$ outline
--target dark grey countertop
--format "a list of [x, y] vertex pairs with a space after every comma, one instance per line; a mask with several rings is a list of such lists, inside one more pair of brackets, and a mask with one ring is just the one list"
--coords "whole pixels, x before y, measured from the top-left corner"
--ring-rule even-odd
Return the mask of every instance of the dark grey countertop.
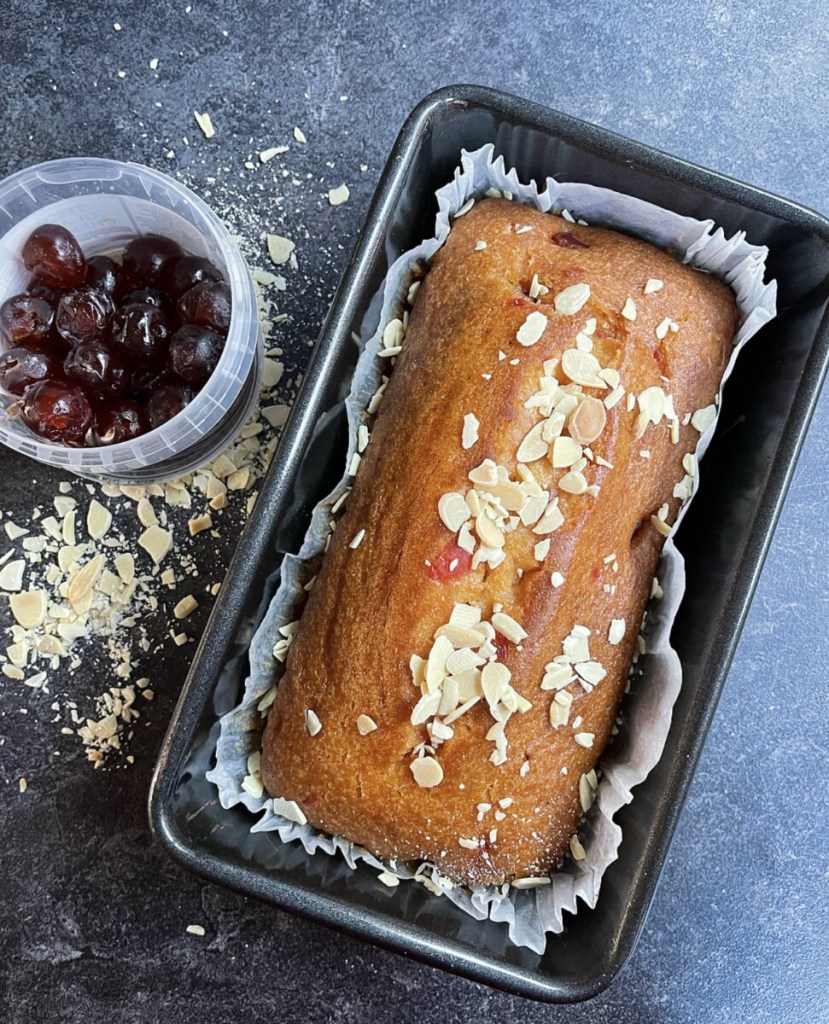
[[[94, 772], [76, 738], [62, 735], [48, 697], [4, 678], [0, 686], [0, 803], [3, 831], [0, 883], [0, 1016], [12, 1024], [33, 1020], [79, 1022], [99, 1015], [118, 1022], [298, 1020], [446, 1021], [783, 1022], [829, 1020], [829, 902], [825, 896], [829, 829], [826, 661], [829, 654], [829, 514], [829, 405], [819, 405], [645, 930], [630, 963], [608, 991], [582, 1007], [546, 1007], [500, 994], [343, 937], [184, 874], [150, 837], [144, 804], [153, 763], [193, 647], [166, 647], [141, 661], [157, 695], [129, 747], [136, 763]], [[84, 6], [36, 0], [7, 0], [3, 6], [0, 176], [49, 158], [82, 154], [137, 160], [182, 176], [246, 237], [246, 254], [265, 265], [264, 231], [295, 238], [300, 266], [277, 305], [293, 319], [273, 331], [290, 375], [303, 368], [395, 135], [416, 100], [440, 85], [467, 80], [512, 91], [829, 213], [829, 153], [827, 149], [829, 4], [804, 0], [682, 4], [448, 4], [364, 0], [287, 4], [91, 0]], [[3, 451], [0, 507], [20, 522], [37, 500], [51, 501], [59, 476]], [[90, 652], [74, 675], [60, 670], [49, 686], [81, 703], [101, 691], [101, 665]], [[202, 573], [219, 579], [232, 547], [233, 529], [194, 556]], [[332, 210], [325, 193], [345, 180], [352, 192], [347, 204]], [[192, 111], [210, 111], [217, 136], [204, 139]], [[257, 152], [281, 144], [291, 149], [263, 166]], [[294, 125], [308, 136], [304, 147], [293, 142]], [[185, 933], [191, 922], [205, 927], [204, 937]]]

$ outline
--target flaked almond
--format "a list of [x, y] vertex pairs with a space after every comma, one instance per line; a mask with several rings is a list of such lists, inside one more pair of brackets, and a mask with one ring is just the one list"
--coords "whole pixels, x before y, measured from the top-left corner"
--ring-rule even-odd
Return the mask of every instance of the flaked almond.
[[443, 781], [444, 773], [440, 764], [433, 756], [425, 756], [416, 760], [410, 765], [410, 769], [418, 786], [422, 788], [432, 788], [438, 785]]
[[480, 423], [476, 416], [471, 413], [467, 413], [464, 417], [462, 432], [462, 446], [464, 450], [469, 450], [478, 440]]
[[545, 421], [541, 421], [531, 428], [520, 444], [516, 457], [518, 462], [527, 463], [535, 461], [547, 455], [549, 450], [549, 445], [542, 437], [545, 426]]
[[554, 305], [557, 312], [567, 315], [572, 315], [580, 311], [589, 299], [591, 293], [589, 285], [585, 283], [580, 283], [569, 286], [554, 296]]
[[304, 717], [305, 723], [305, 727], [310, 736], [316, 736], [322, 729], [322, 724], [316, 712], [311, 709], [306, 709]]
[[512, 617], [506, 613], [502, 612], [494, 612], [491, 617], [491, 622], [494, 628], [502, 635], [513, 643], [518, 644], [522, 641], [527, 638], [528, 634], [520, 624]]
[[715, 422], [717, 414], [717, 408], [715, 404], [710, 405], [696, 410], [691, 418], [691, 424], [699, 433], [703, 433]]
[[496, 463], [490, 459], [485, 459], [479, 466], [475, 467], [469, 472], [468, 476], [471, 481], [477, 485], [484, 486], [492, 486], [498, 484], [498, 475]]
[[574, 738], [575, 742], [580, 746], [584, 748], [589, 749], [593, 747], [595, 737], [593, 733], [585, 732], [575, 733]]
[[554, 497], [551, 501], [540, 519], [533, 528], [533, 533], [541, 536], [551, 533], [560, 528], [564, 521], [563, 515], [558, 507], [558, 498]]
[[470, 511], [463, 495], [458, 492], [447, 492], [438, 501], [438, 513], [443, 524], [453, 533], [457, 532], [470, 517]]
[[33, 590], [9, 595], [9, 602], [12, 613], [17, 623], [25, 629], [34, 629], [43, 623], [46, 614], [47, 602], [45, 591], [40, 590]]
[[498, 704], [510, 684], [511, 676], [510, 670], [500, 662], [488, 662], [483, 668], [481, 674], [481, 684], [484, 696], [489, 706], [493, 708]]
[[652, 279], [648, 279], [643, 289], [643, 293], [646, 295], [654, 293], [662, 289], [665, 283], [660, 279]]
[[174, 615], [177, 620], [182, 620], [188, 617], [198, 606], [197, 600], [191, 595], [187, 595], [178, 602], [174, 608]]
[[457, 602], [454, 606], [450, 616], [449, 624], [465, 626], [470, 628], [481, 622], [481, 610], [476, 606]]
[[298, 804], [294, 801], [278, 797], [275, 797], [272, 802], [273, 808], [273, 812], [278, 815], [298, 824], [303, 825], [307, 824], [307, 818]]
[[561, 368], [569, 380], [582, 386], [606, 389], [609, 385], [598, 375], [601, 368], [598, 359], [591, 353], [574, 348], [564, 350], [561, 359]]
[[169, 552], [172, 546], [172, 534], [157, 525], [152, 525], [142, 533], [138, 539], [138, 543], [150, 556], [155, 564], [159, 565], [164, 558]]
[[0, 570], [0, 589], [9, 592], [17, 592], [21, 590], [23, 585], [23, 581], [26, 564], [24, 559], [19, 559], [8, 562]]
[[213, 524], [212, 518], [208, 513], [194, 517], [188, 521], [188, 531], [191, 536], [195, 536], [201, 532], [212, 528]]
[[96, 540], [103, 538], [109, 530], [112, 522], [112, 516], [109, 510], [95, 499], [92, 499], [88, 508], [86, 521], [88, 534], [91, 539]]
[[606, 425], [606, 406], [600, 399], [590, 396], [585, 396], [570, 417], [568, 427], [571, 436], [581, 445], [589, 445], [600, 436]]
[[[528, 315], [516, 334], [516, 339], [522, 346], [527, 347], [534, 345], [540, 340], [546, 329], [548, 322], [547, 316], [537, 310], [535, 310]], [[558, 302], [558, 296], [555, 301]]]
[[611, 622], [608, 635], [608, 642], [612, 645], [618, 645], [624, 637], [626, 629], [626, 620], [623, 618], [617, 619], [613, 618]]
[[435, 632], [435, 638], [446, 637], [456, 651], [462, 648], [478, 648], [483, 642], [483, 638], [480, 633], [475, 630], [470, 626], [458, 624], [450, 622], [438, 628]]
[[558, 486], [561, 490], [574, 495], [579, 495], [585, 493], [589, 487], [586, 479], [581, 471], [570, 471], [561, 477], [558, 482]]
[[571, 437], [562, 436], [555, 439], [552, 446], [552, 464], [554, 468], [567, 468], [574, 465], [582, 456], [582, 448], [578, 441]]
[[78, 606], [86, 595], [92, 590], [104, 565], [105, 559], [103, 555], [98, 555], [93, 558], [69, 578], [66, 597], [74, 607]]
[[492, 518], [483, 510], [476, 518], [475, 525], [476, 532], [482, 543], [488, 547], [497, 548], [503, 548], [505, 541], [504, 534]]
[[628, 296], [622, 309], [621, 314], [624, 318], [630, 321], [635, 321], [637, 313], [635, 303], [631, 297]]

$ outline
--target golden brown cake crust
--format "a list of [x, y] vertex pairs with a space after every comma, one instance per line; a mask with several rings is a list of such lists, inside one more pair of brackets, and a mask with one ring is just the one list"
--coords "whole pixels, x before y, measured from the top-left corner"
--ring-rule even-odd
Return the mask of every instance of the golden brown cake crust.
[[[575, 225], [515, 203], [489, 198], [457, 220], [419, 290], [399, 357], [346, 508], [305, 608], [266, 727], [261, 771], [268, 792], [296, 801], [314, 826], [352, 840], [385, 859], [430, 860], [453, 880], [479, 885], [546, 873], [559, 862], [580, 819], [579, 778], [595, 766], [611, 734], [664, 537], [651, 519], [666, 502], [671, 523], [681, 503], [672, 494], [700, 434], [682, 419], [714, 401], [737, 324], [734, 297], [727, 287], [648, 244], [608, 230]], [[616, 369], [626, 394], [611, 408], [582, 475], [599, 493], [566, 494], [557, 487], [568, 468], [554, 468], [548, 456], [528, 465], [539, 485], [558, 497], [564, 524], [546, 536], [521, 523], [505, 535], [503, 563], [472, 568], [438, 514], [438, 502], [447, 492], [468, 492], [470, 471], [488, 458], [518, 478], [517, 449], [541, 414], [524, 403], [538, 391], [546, 360], [559, 359], [593, 317], [597, 324], [588, 344], [603, 369]], [[417, 784], [410, 766], [429, 739], [425, 725], [409, 720], [421, 693], [410, 671], [411, 655], [428, 656], [436, 629], [448, 623], [456, 602], [478, 606], [487, 620], [499, 603], [529, 634], [519, 645], [498, 639], [498, 660], [511, 671], [511, 686], [533, 706], [510, 716], [504, 730], [508, 743], [504, 763], [493, 764], [492, 714], [483, 699], [451, 724], [454, 735], [433, 751], [444, 778], [430, 789]], [[572, 698], [567, 724], [553, 729], [549, 711], [558, 691], [540, 688], [546, 669], [575, 625], [589, 628], [590, 655], [607, 673], [589, 693], [577, 680], [565, 688]], [[628, 398], [653, 386], [672, 397], [678, 425], [666, 414], [635, 437], [642, 424], [639, 405], [629, 411]], [[557, 312], [554, 302], [564, 288], [586, 282], [591, 294], [578, 313]], [[515, 337], [533, 311], [548, 318], [540, 340], [525, 347]], [[460, 443], [465, 415], [479, 420], [478, 440], [467, 450]], [[582, 395], [605, 400], [614, 388], [583, 387]], [[307, 709], [317, 715], [322, 729], [312, 736], [305, 725]], [[621, 642], [608, 641], [613, 619], [624, 620]], [[378, 728], [362, 736], [356, 720], [368, 715]], [[551, 548], [540, 562], [534, 546], [547, 538]], [[552, 373], [563, 385], [572, 385], [559, 362]], [[549, 290], [531, 299], [533, 276]], [[550, 581], [554, 570], [565, 579], [557, 588]]]

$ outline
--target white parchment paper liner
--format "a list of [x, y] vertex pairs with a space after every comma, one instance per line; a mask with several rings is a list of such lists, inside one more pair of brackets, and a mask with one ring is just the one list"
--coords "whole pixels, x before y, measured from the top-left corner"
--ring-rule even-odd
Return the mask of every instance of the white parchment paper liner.
[[[748, 244], [742, 231], [729, 238], [711, 222], [685, 217], [640, 200], [588, 184], [547, 181], [545, 191], [519, 183], [515, 169], [507, 171], [501, 158], [494, 159], [494, 146], [487, 145], [472, 153], [463, 153], [453, 181], [437, 191], [438, 211], [434, 236], [398, 258], [391, 267], [384, 286], [379, 327], [359, 357], [346, 405], [350, 430], [349, 460], [356, 447], [357, 426], [385, 368], [376, 357], [383, 327], [400, 312], [415, 264], [430, 259], [447, 238], [452, 217], [472, 196], [481, 196], [489, 187], [511, 192], [514, 199], [546, 212], [565, 210], [589, 223], [619, 229], [678, 253], [685, 262], [714, 274], [733, 288], [741, 314], [734, 349], [722, 383], [728, 378], [744, 343], [775, 315], [776, 283], [763, 284], [767, 249]], [[684, 562], [670, 537], [665, 544], [658, 574], [665, 596], [650, 603], [644, 673], [627, 699], [625, 723], [615, 745], [602, 760], [597, 798], [587, 824], [580, 829], [587, 856], [553, 874], [550, 886], [520, 891], [510, 888], [453, 886], [431, 865], [421, 865], [415, 873], [427, 876], [450, 900], [478, 920], [487, 918], [508, 923], [510, 941], [542, 953], [547, 932], [562, 931], [564, 910], [575, 912], [578, 900], [595, 907], [604, 870], [616, 859], [622, 833], [613, 820], [617, 810], [632, 799], [631, 789], [644, 780], [661, 755], [682, 679], [680, 662], [669, 642], [670, 631], [685, 588]], [[262, 815], [251, 831], [276, 831], [283, 841], [299, 840], [308, 852], [341, 853], [352, 868], [359, 859], [382, 870], [390, 867], [350, 842], [296, 824], [276, 814], [266, 794], [256, 797], [242, 788], [249, 756], [261, 747], [262, 714], [256, 708], [282, 670], [271, 653], [282, 626], [298, 617], [305, 596], [301, 580], [303, 566], [323, 550], [332, 505], [350, 483], [345, 475], [331, 495], [314, 509], [312, 522], [298, 556], [286, 555], [281, 568], [281, 583], [250, 646], [251, 669], [241, 705], [222, 717], [216, 767], [208, 773], [226, 809], [241, 803], [252, 813]], [[713, 423], [700, 438], [696, 455], [702, 456], [715, 429]], [[405, 865], [394, 865], [394, 873], [405, 879], [413, 875]]]

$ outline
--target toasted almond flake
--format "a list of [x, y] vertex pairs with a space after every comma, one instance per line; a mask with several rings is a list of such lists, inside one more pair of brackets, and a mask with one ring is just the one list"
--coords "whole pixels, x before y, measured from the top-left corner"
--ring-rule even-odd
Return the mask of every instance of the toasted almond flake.
[[289, 146], [284, 146], [269, 147], [259, 152], [258, 157], [261, 163], [267, 163], [275, 157], [289, 151]]
[[475, 695], [467, 700], [459, 706], [451, 713], [444, 718], [444, 724], [448, 725], [454, 722], [468, 711], [481, 700], [481, 695]]
[[273, 800], [273, 809], [274, 813], [303, 826], [307, 823], [307, 819], [304, 813], [296, 802], [291, 800], [275, 797]]
[[322, 729], [322, 724], [316, 712], [311, 709], [306, 709], [304, 716], [305, 727], [310, 736], [316, 736]]
[[364, 424], [360, 424], [358, 428], [357, 449], [360, 453], [364, 452], [369, 442], [369, 432], [367, 426]]
[[443, 781], [444, 773], [440, 764], [433, 756], [427, 756], [417, 759], [410, 765], [410, 769], [418, 786], [422, 788], [432, 788], [438, 785]]
[[534, 345], [540, 340], [546, 329], [548, 322], [548, 318], [542, 313], [536, 310], [529, 314], [524, 322], [516, 333], [516, 339], [522, 346], [527, 347]]
[[450, 624], [471, 627], [477, 625], [481, 620], [481, 610], [476, 606], [463, 603], [456, 603], [450, 615]]
[[361, 529], [352, 539], [349, 543], [349, 548], [354, 549], [358, 548], [362, 542], [364, 538], [366, 533], [365, 529]]
[[172, 547], [172, 534], [157, 525], [151, 525], [138, 537], [138, 543], [150, 556], [157, 566], [161, 563]]
[[580, 471], [571, 471], [561, 477], [558, 483], [558, 487], [567, 493], [577, 495], [585, 493], [588, 488], [587, 480]]
[[532, 876], [526, 876], [528, 877], [516, 878], [510, 882], [511, 887], [518, 890], [527, 890], [550, 885], [552, 881], [551, 877], [541, 876], [536, 877]]
[[672, 529], [670, 525], [656, 516], [651, 516], [651, 522], [658, 532], [665, 537], [670, 537]]
[[19, 592], [22, 588], [26, 563], [24, 559], [19, 559], [6, 563], [0, 570], [0, 589], [9, 592]]
[[568, 424], [568, 428], [573, 439], [582, 445], [589, 445], [600, 436], [606, 425], [606, 406], [600, 399], [590, 396], [585, 396], [571, 415]]
[[537, 561], [543, 562], [549, 553], [551, 541], [549, 538], [539, 542], [534, 545], [534, 556]]
[[478, 850], [483, 842], [476, 839], [470, 838], [460, 837], [457, 842], [462, 848], [470, 850]]
[[293, 132], [293, 136], [296, 142], [300, 144], [306, 144], [307, 140], [305, 135], [302, 130], [298, 127], [294, 127]]
[[595, 737], [593, 733], [585, 732], [575, 733], [574, 738], [575, 742], [580, 746], [584, 748], [589, 749], [593, 747]]
[[86, 522], [88, 535], [93, 540], [98, 540], [103, 538], [108, 532], [111, 526], [112, 520], [112, 515], [108, 509], [95, 499], [92, 499], [88, 508]]
[[583, 812], [587, 813], [592, 806], [595, 799], [595, 788], [591, 783], [590, 775], [595, 777], [594, 772], [590, 772], [581, 776], [579, 782], [579, 790], [580, 804]]
[[365, 736], [374, 731], [378, 728], [376, 723], [369, 715], [362, 714], [357, 717], [357, 729], [361, 736]]
[[609, 386], [598, 374], [601, 368], [597, 358], [592, 353], [582, 351], [576, 348], [565, 349], [561, 358], [561, 367], [566, 376], [574, 383], [587, 387], [593, 387], [605, 389]]
[[216, 133], [209, 114], [205, 112], [205, 113], [194, 112], [195, 119], [199, 127], [207, 139], [213, 138]]
[[116, 557], [114, 564], [119, 577], [124, 584], [128, 585], [132, 583], [134, 579], [134, 560], [132, 555], [128, 553], [124, 553]]
[[550, 502], [541, 518], [533, 528], [533, 533], [542, 536], [553, 532], [559, 528], [564, 523], [564, 518], [558, 506], [558, 498], [554, 497]]
[[208, 514], [205, 514], [194, 517], [188, 521], [188, 531], [191, 537], [196, 535], [205, 530], [211, 529], [213, 525], [212, 517]]
[[624, 637], [626, 629], [626, 621], [624, 618], [614, 619], [611, 622], [608, 635], [608, 642], [612, 645], [618, 645]]
[[464, 416], [462, 435], [462, 446], [465, 451], [469, 449], [479, 440], [479, 421], [474, 414], [469, 413]]
[[635, 321], [637, 313], [635, 303], [631, 297], [627, 297], [621, 313], [624, 318], [630, 321]]
[[97, 581], [105, 562], [104, 555], [98, 555], [89, 560], [82, 568], [72, 574], [68, 582], [66, 597], [76, 610], [83, 600], [92, 590]]
[[198, 603], [192, 595], [187, 595], [178, 602], [174, 608], [174, 615], [176, 619], [181, 620], [186, 618], [198, 607]]
[[470, 511], [463, 495], [458, 492], [449, 492], [441, 496], [438, 502], [438, 514], [444, 525], [453, 533], [457, 532], [470, 517]]
[[468, 553], [472, 554], [475, 550], [476, 542], [470, 530], [468, 523], [464, 523], [459, 532], [456, 541], [459, 547]]
[[157, 524], [158, 520], [156, 514], [152, 505], [147, 498], [143, 497], [137, 502], [136, 514], [141, 524], [145, 527], [149, 527]]
[[646, 295], [654, 293], [662, 289], [665, 283], [660, 279], [652, 279], [648, 279], [643, 289], [643, 293]]
[[658, 340], [662, 340], [666, 337], [672, 322], [670, 318], [666, 316], [655, 329], [655, 333]]
[[561, 690], [570, 684], [574, 679], [570, 664], [566, 662], [551, 662], [545, 667], [545, 671], [540, 688], [543, 690]]
[[541, 459], [548, 454], [549, 446], [542, 436], [546, 423], [542, 421], [533, 426], [523, 439], [518, 449], [516, 457], [519, 462], [528, 463]]
[[578, 283], [565, 288], [554, 296], [554, 305], [557, 312], [567, 315], [572, 315], [579, 312], [590, 298], [591, 291], [589, 285], [585, 283]]
[[7, 521], [4, 525], [5, 531], [10, 540], [14, 541], [28, 534], [29, 530], [25, 528], [21, 527], [10, 521]]
[[697, 471], [697, 467], [696, 458], [693, 453], [688, 452], [683, 456], [683, 467], [688, 475], [695, 478]]
[[17, 681], [22, 681], [25, 677], [24, 672], [16, 666], [8, 664], [4, 664], [2, 667], [2, 671], [7, 677]]
[[350, 191], [347, 185], [343, 183], [338, 187], [330, 189], [327, 196], [329, 204], [333, 207], [336, 207], [346, 203], [350, 196]]
[[482, 543], [488, 547], [499, 549], [503, 547], [505, 542], [504, 534], [496, 523], [484, 510], [475, 519], [475, 529]]
[[380, 883], [390, 888], [396, 888], [400, 883], [400, 879], [395, 875], [388, 871], [383, 870], [377, 877]]
[[471, 210], [475, 203], [475, 197], [471, 197], [459, 208], [453, 216], [456, 219], [463, 216]]
[[268, 253], [273, 263], [280, 266], [288, 263], [295, 250], [295, 243], [289, 238], [275, 234], [267, 234], [266, 238]]
[[446, 661], [455, 648], [447, 637], [441, 636], [436, 638], [429, 653], [425, 673], [425, 683], [430, 693], [440, 686], [446, 674]]
[[580, 861], [585, 859], [586, 853], [584, 848], [577, 835], [575, 833], [571, 838], [569, 843], [571, 855], [575, 861]]
[[574, 465], [582, 456], [582, 448], [578, 441], [573, 438], [565, 436], [559, 436], [553, 441], [552, 450], [552, 464], [554, 468], [568, 468]]
[[703, 433], [715, 422], [717, 415], [717, 408], [715, 404], [712, 404], [696, 410], [691, 417], [691, 424], [699, 433]]
[[528, 634], [520, 624], [511, 616], [503, 612], [496, 612], [491, 617], [491, 622], [493, 626], [498, 632], [513, 643], [518, 644], [527, 638]]
[[607, 409], [613, 408], [621, 399], [625, 393], [624, 389], [620, 386], [611, 391], [604, 399], [604, 404]]

